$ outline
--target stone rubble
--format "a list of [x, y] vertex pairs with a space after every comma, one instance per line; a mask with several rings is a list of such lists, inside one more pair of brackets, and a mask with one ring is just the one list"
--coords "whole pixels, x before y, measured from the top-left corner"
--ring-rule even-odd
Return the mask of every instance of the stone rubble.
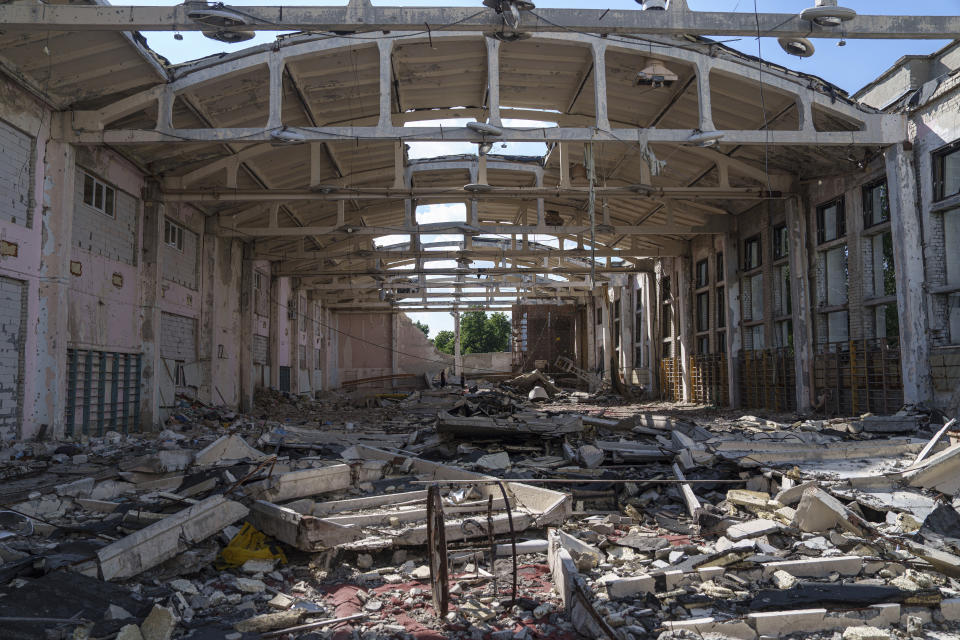
[[[947, 492], [956, 443], [944, 437], [919, 464], [913, 461], [939, 426], [916, 412], [890, 420], [862, 418], [822, 420], [746, 416], [671, 405], [631, 405], [605, 392], [593, 395], [561, 389], [538, 371], [535, 384], [550, 393], [531, 404], [521, 384], [395, 394], [323, 394], [315, 400], [263, 391], [251, 416], [181, 400], [160, 434], [94, 434], [73, 442], [16, 442], [0, 450], [3, 501], [11, 510], [0, 514], [0, 618], [25, 615], [22, 602], [31, 590], [50, 594], [39, 617], [78, 619], [11, 630], [10, 638], [64, 638], [81, 637], [151, 640], [254, 637], [306, 624], [303, 638], [508, 640], [613, 636], [614, 640], [796, 637], [837, 640], [944, 637], [960, 632], [960, 498]], [[100, 551], [216, 497], [249, 508], [275, 494], [287, 521], [364, 533], [307, 552], [267, 536], [262, 547], [230, 564], [222, 553], [252, 517], [231, 517], [153, 565], [145, 555], [118, 554], [124, 576], [105, 582]], [[486, 520], [506, 513], [495, 483], [440, 484], [447, 528], [450, 610], [439, 618], [432, 607], [432, 576], [424, 529], [425, 480], [436, 479], [416, 470], [413, 458], [455, 469], [510, 479], [513, 525], [518, 532], [517, 601], [511, 602], [513, 548], [506, 522], [488, 538]], [[463, 419], [496, 422], [490, 434], [514, 424], [514, 438], [438, 432], [440, 412]], [[559, 520], [523, 506], [522, 486], [547, 488], [569, 498]], [[308, 477], [326, 488], [317, 494], [293, 495]], [[374, 461], [369, 447], [407, 457]], [[574, 425], [578, 426], [537, 434], [544, 424]], [[322, 621], [346, 617], [351, 620], [323, 627]]]

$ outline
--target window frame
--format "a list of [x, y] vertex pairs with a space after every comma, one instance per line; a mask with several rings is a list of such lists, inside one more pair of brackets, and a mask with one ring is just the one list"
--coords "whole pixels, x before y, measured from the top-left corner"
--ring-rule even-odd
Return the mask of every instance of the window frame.
[[[101, 179], [92, 173], [82, 169], [83, 181], [81, 200], [84, 205], [112, 219], [116, 219], [117, 193], [116, 187]], [[97, 187], [102, 188], [101, 203], [100, 207], [96, 203]], [[91, 201], [87, 202], [87, 184], [88, 180], [92, 183], [90, 193]], [[111, 205], [108, 210], [107, 204], [108, 198], [108, 194], [110, 194], [109, 200]]]
[[700, 289], [710, 286], [709, 266], [709, 260], [706, 258], [698, 261], [694, 264], [695, 281], [695, 288]]
[[726, 311], [725, 286], [720, 286], [715, 289], [716, 307], [716, 319], [717, 329], [726, 329]]
[[715, 266], [716, 272], [716, 282], [725, 282], [724, 263], [724, 252], [721, 251], [716, 253], [716, 262]]
[[780, 224], [773, 227], [772, 231], [773, 239], [773, 260], [778, 261], [789, 257], [789, 236], [786, 224]]
[[950, 156], [956, 153], [960, 153], [960, 139], [932, 152], [933, 176], [934, 181], [933, 186], [934, 202], [938, 202], [960, 194], [960, 190], [949, 194], [945, 193], [945, 182], [944, 169], [946, 157]]
[[185, 227], [169, 218], [165, 218], [164, 223], [164, 244], [169, 247], [182, 253], [184, 252], [184, 243]]
[[[762, 240], [760, 233], [744, 239], [744, 271], [751, 271], [760, 267], [763, 265]], [[755, 242], [757, 246], [756, 257], [757, 255], [757, 260], [756, 264], [749, 262], [751, 256], [750, 245]]]
[[[847, 235], [846, 220], [845, 199], [843, 195], [816, 206], [817, 240], [817, 244], [819, 245], [840, 240]], [[826, 210], [833, 206], [837, 206], [835, 237], [827, 239], [824, 226], [824, 214]]]
[[[869, 229], [881, 225], [886, 224], [890, 222], [891, 215], [888, 182], [885, 176], [867, 183], [861, 188], [861, 193], [863, 208], [863, 223], [864, 229]], [[882, 187], [886, 188], [886, 217], [879, 222], [873, 222], [873, 204], [872, 191]]]
[[710, 292], [707, 290], [696, 294], [695, 299], [696, 325], [696, 332], [699, 333], [709, 332], [711, 329], [710, 306]]

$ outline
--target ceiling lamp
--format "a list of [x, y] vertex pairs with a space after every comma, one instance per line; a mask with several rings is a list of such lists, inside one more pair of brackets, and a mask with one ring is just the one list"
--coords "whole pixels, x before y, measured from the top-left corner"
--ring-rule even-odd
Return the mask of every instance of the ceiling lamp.
[[207, 31], [202, 31], [202, 34], [207, 38], [230, 44], [234, 44], [246, 41], [252, 39], [255, 35], [253, 31], [230, 30], [225, 30], [215, 31], [217, 32]]
[[546, 210], [545, 212], [544, 223], [549, 226], [563, 226], [564, 221], [557, 210]]
[[485, 135], [498, 136], [502, 136], [503, 132], [502, 128], [496, 126], [485, 122], [468, 122], [466, 127], [478, 133]]
[[635, 0], [642, 5], [642, 10], [665, 10], [667, 6], [667, 0]]
[[202, 2], [189, 2], [185, 4], [187, 11], [187, 17], [194, 22], [204, 26], [214, 27], [219, 29], [240, 27], [251, 24], [252, 20], [250, 16], [225, 6], [221, 3], [213, 4]]
[[289, 129], [285, 126], [280, 129], [272, 131], [270, 135], [271, 139], [271, 145], [276, 147], [283, 146], [288, 146], [302, 144], [306, 142], [306, 138], [302, 133]]
[[644, 68], [637, 74], [635, 83], [637, 86], [668, 87], [678, 80], [678, 76], [667, 67], [660, 60], [654, 60]]
[[811, 41], [805, 38], [798, 38], [784, 37], [777, 40], [781, 47], [786, 53], [800, 57], [811, 57], [815, 51], [815, 47]]
[[715, 131], [697, 131], [687, 139], [687, 143], [694, 146], [703, 147], [707, 147], [715, 145], [725, 135], [721, 132]]
[[801, 19], [811, 21], [822, 27], [834, 27], [839, 26], [844, 22], [851, 20], [856, 17], [857, 14], [855, 10], [837, 6], [837, 0], [816, 0], [816, 6], [811, 8], [805, 9], [800, 15]]
[[492, 186], [488, 184], [478, 183], [471, 183], [464, 186], [463, 189], [470, 192], [477, 193], [484, 193], [489, 192], [493, 190]]

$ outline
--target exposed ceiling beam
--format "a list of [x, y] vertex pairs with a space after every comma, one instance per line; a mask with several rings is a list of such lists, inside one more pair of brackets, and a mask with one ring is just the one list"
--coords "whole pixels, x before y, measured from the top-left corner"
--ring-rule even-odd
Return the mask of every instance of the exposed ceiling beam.
[[[688, 11], [685, 1], [673, 0], [671, 10], [658, 11], [586, 9], [538, 9], [521, 12], [520, 30], [528, 32], [587, 32], [603, 34], [627, 34], [634, 33], [673, 35], [755, 36], [758, 30], [771, 37], [846, 38], [893, 39], [953, 39], [960, 30], [960, 16], [891, 16], [861, 15], [844, 24], [844, 29], [819, 26], [794, 14]], [[455, 31], [497, 31], [503, 29], [503, 19], [492, 10], [477, 11], [476, 7], [406, 7], [374, 6], [367, 2], [355, 1], [346, 6], [242, 6], [242, 12], [251, 19], [243, 30], [264, 31], [345, 31], [422, 30], [425, 24], [438, 30]], [[187, 17], [190, 6], [111, 6], [0, 4], [0, 26], [7, 30], [84, 31], [197, 31], [211, 29]]]

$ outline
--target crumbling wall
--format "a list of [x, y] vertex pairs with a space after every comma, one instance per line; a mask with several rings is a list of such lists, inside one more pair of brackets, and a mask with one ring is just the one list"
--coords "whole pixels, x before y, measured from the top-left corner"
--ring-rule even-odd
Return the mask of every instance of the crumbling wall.
[[[452, 369], [454, 362], [453, 356], [443, 354], [436, 350], [433, 344], [413, 322], [409, 317], [402, 313], [396, 315], [397, 340], [393, 343], [398, 352], [397, 368], [399, 373], [410, 373], [418, 375], [428, 374], [432, 377], [438, 375], [441, 370], [448, 367]], [[509, 366], [504, 370], [509, 371]]]
[[[463, 367], [465, 375], [469, 378], [481, 378], [487, 375], [493, 374], [512, 373], [512, 367], [513, 353], [509, 352], [475, 353], [463, 354]], [[445, 356], [452, 362], [452, 356]]]

